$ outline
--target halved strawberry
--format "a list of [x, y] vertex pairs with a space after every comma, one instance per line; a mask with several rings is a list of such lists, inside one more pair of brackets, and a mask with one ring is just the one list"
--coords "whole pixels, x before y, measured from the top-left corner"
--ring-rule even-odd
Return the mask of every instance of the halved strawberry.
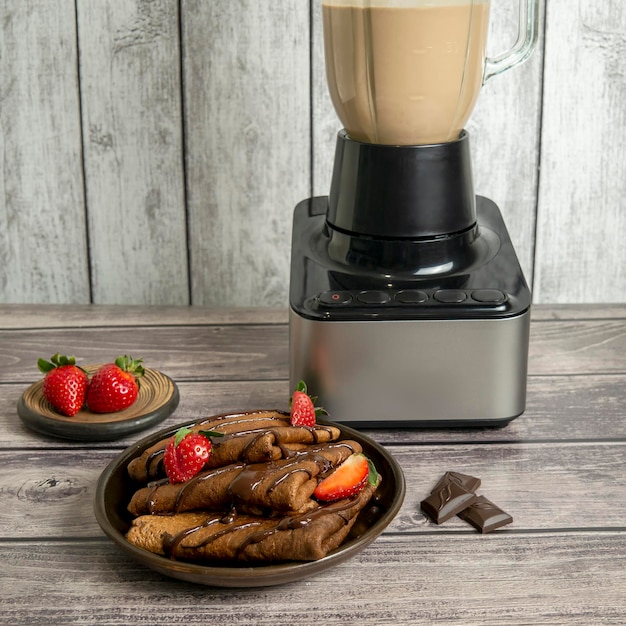
[[367, 483], [378, 484], [378, 475], [372, 462], [362, 452], [350, 456], [329, 475], [318, 484], [313, 494], [316, 499], [323, 501], [332, 501], [352, 497], [361, 491]]
[[313, 427], [316, 423], [316, 418], [327, 413], [322, 407], [315, 407], [316, 397], [312, 397], [308, 395], [306, 383], [301, 380], [297, 385], [290, 402], [290, 423], [294, 426], [300, 426]]

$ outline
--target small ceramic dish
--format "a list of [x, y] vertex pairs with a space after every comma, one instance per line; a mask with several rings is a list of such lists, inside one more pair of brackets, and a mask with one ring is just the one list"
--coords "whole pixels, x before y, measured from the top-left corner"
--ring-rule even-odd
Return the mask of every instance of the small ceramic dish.
[[[72, 417], [61, 415], [43, 396], [43, 379], [30, 386], [23, 394], [17, 404], [17, 413], [24, 424], [33, 430], [48, 435], [65, 439], [84, 441], [107, 441], [117, 439], [138, 432], [161, 422], [174, 412], [179, 402], [179, 392], [177, 386], [168, 376], [154, 369], [145, 368], [144, 374], [140, 381], [139, 393], [135, 402], [128, 408], [114, 413], [100, 414], [82, 410]], [[83, 367], [90, 375], [97, 370], [98, 364]]]
[[336, 426], [341, 430], [341, 438], [356, 440], [361, 444], [364, 452], [374, 463], [383, 480], [367, 506], [360, 514], [349, 535], [341, 546], [320, 560], [305, 562], [293, 562], [257, 566], [228, 564], [223, 566], [207, 565], [170, 559], [138, 548], [124, 539], [132, 519], [126, 509], [135, 488], [127, 473], [127, 466], [132, 459], [141, 455], [144, 450], [161, 440], [172, 435], [182, 426], [190, 426], [188, 422], [150, 435], [127, 449], [111, 462], [100, 476], [96, 489], [94, 508], [97, 520], [104, 532], [114, 543], [131, 557], [152, 569], [167, 576], [199, 584], [220, 587], [252, 587], [276, 585], [299, 580], [321, 572], [347, 560], [363, 550], [382, 533], [400, 510], [405, 496], [405, 479], [399, 464], [381, 445], [357, 431], [344, 425], [318, 419], [318, 423]]

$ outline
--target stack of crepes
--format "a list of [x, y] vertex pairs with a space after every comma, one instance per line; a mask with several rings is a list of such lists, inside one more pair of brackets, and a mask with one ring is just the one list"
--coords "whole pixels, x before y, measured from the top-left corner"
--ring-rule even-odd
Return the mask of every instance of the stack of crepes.
[[312, 496], [318, 482], [351, 455], [362, 451], [361, 444], [352, 440], [340, 440], [340, 429], [329, 425], [291, 426], [288, 414], [276, 411], [258, 411], [235, 415], [217, 416], [190, 426], [190, 430], [219, 432], [224, 436], [213, 438], [211, 454], [202, 471], [190, 480], [172, 484], [165, 477], [163, 457], [168, 438], [158, 442], [129, 463], [128, 472], [132, 480], [142, 484], [132, 497], [127, 510], [135, 517], [126, 537], [129, 542], [149, 551], [176, 559], [211, 562], [235, 561], [250, 562], [310, 561], [322, 558], [343, 542], [357, 518], [372, 496], [377, 486], [369, 483], [356, 496], [328, 503], [317, 502]]

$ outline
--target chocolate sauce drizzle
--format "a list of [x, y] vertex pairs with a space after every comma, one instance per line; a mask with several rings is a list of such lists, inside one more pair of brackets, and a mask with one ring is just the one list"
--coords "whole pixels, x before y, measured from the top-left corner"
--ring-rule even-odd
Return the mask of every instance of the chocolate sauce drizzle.
[[[312, 446], [302, 450], [284, 450], [284, 458], [273, 462], [254, 464], [238, 463], [202, 472], [184, 483], [177, 494], [170, 514], [175, 514], [189, 509], [185, 508], [185, 498], [202, 482], [207, 481], [228, 473], [234, 473], [233, 478], [227, 489], [231, 499], [232, 506], [236, 506], [238, 502], [253, 502], [255, 493], [264, 485], [268, 495], [297, 472], [305, 472], [310, 480], [316, 475], [320, 480], [333, 470], [333, 464], [320, 453], [323, 445], [325, 449], [346, 447], [353, 454], [354, 448], [348, 441]], [[157, 507], [156, 499], [159, 488], [169, 483], [167, 479], [150, 482], [152, 489], [146, 494], [145, 509], [151, 514], [155, 514]], [[317, 471], [313, 472], [309, 467], [301, 465], [303, 461], [313, 461]], [[268, 483], [267, 479], [272, 474], [276, 474], [275, 478]]]
[[[256, 422], [260, 420], [272, 422], [279, 422], [281, 426], [289, 426], [287, 414], [278, 414], [274, 416], [265, 416], [261, 418], [257, 415], [251, 414], [243, 414], [234, 420], [232, 415], [227, 415], [210, 418], [188, 426], [193, 429], [211, 423], [211, 429], [219, 433], [221, 424], [214, 424], [218, 421], [228, 420], [228, 426], [239, 425], [249, 422]], [[247, 462], [249, 452], [261, 438], [273, 432], [272, 426], [262, 426], [264, 427], [247, 429], [230, 433], [224, 433], [223, 437], [213, 440], [213, 448], [219, 448], [231, 440], [246, 437], [256, 433], [245, 446], [242, 453], [242, 459]], [[148, 476], [156, 476], [164, 473], [163, 460], [165, 445], [148, 455], [145, 461], [145, 471]], [[321, 431], [331, 435], [333, 431], [331, 427], [318, 424], [313, 427], [298, 426], [290, 428], [296, 428], [309, 431], [313, 443], [319, 443]], [[284, 455], [285, 448], [279, 442], [278, 444]]]
[[[203, 523], [182, 531], [173, 536], [169, 535], [164, 536], [163, 544], [165, 555], [173, 560], [177, 560], [176, 550], [184, 539], [217, 524], [227, 525], [227, 527], [219, 530], [195, 545], [187, 547], [191, 549], [198, 550], [227, 535], [257, 527], [266, 525], [268, 520], [251, 520], [247, 517], [239, 514], [234, 507], [226, 515], [217, 514], [213, 517], [209, 515]], [[237, 560], [249, 545], [258, 543], [277, 532], [303, 528], [322, 515], [336, 512], [346, 525], [348, 521], [341, 513], [353, 506], [357, 496], [350, 498], [317, 506], [314, 510], [303, 513], [285, 516], [274, 521], [271, 526], [262, 528], [255, 532], [247, 533], [236, 549]]]
[[[185, 483], [177, 494], [170, 516], [186, 510], [185, 500], [199, 484], [227, 473], [233, 473], [233, 478], [228, 485], [229, 501], [222, 511], [207, 512], [207, 517], [202, 523], [173, 535], [167, 534], [163, 539], [163, 548], [166, 556], [173, 560], [177, 558], [176, 554], [188, 550], [200, 550], [221, 538], [241, 531], [242, 537], [235, 550], [237, 560], [248, 546], [259, 543], [278, 532], [305, 528], [320, 516], [336, 512], [346, 525], [350, 519], [342, 513], [353, 506], [358, 496], [330, 503], [315, 503], [315, 507], [303, 513], [290, 513], [277, 517], [252, 518], [238, 510], [238, 506], [255, 501], [255, 493], [262, 488], [269, 495], [297, 473], [305, 473], [308, 480], [315, 477], [320, 480], [333, 471], [333, 464], [322, 454], [322, 450], [347, 448], [351, 454], [356, 451], [349, 441], [328, 441], [329, 437], [322, 437], [322, 432], [332, 436], [334, 431], [331, 427], [319, 424], [313, 427], [293, 427], [310, 432], [310, 440], [303, 446], [275, 441], [280, 450], [281, 458], [264, 462], [250, 462], [250, 453], [261, 439], [274, 431], [275, 426], [267, 425], [260, 428], [250, 428], [230, 433], [213, 440], [214, 449], [224, 445], [229, 441], [238, 438], [250, 437], [240, 455], [240, 462], [204, 471]], [[222, 419], [230, 425], [238, 425], [261, 420], [288, 426], [288, 416], [278, 412], [274, 415], [242, 414], [238, 416], [227, 415], [214, 417], [199, 422], [189, 427], [210, 425], [211, 430], [220, 431]], [[163, 464], [164, 447], [149, 453], [145, 461], [146, 474], [153, 476], [164, 473]], [[165, 478], [149, 482], [147, 486], [151, 488], [146, 495], [145, 509], [151, 514], [156, 514], [158, 488], [168, 484]], [[180, 546], [184, 540], [213, 526], [223, 526], [195, 545]], [[315, 470], [311, 468], [311, 462], [303, 466], [303, 461], [314, 461]]]

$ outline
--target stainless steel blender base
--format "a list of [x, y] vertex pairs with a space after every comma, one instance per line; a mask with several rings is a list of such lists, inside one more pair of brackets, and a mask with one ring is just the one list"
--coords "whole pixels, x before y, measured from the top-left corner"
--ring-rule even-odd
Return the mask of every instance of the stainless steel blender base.
[[415, 425], [474, 426], [506, 424], [524, 411], [525, 405], [531, 295], [498, 207], [487, 198], [476, 196], [477, 227], [459, 237], [434, 238], [430, 241], [374, 240], [348, 235], [329, 227], [326, 221], [327, 198], [314, 198], [301, 202], [294, 211], [290, 296], [290, 380], [292, 389], [301, 378], [334, 420], [365, 426]]
[[334, 420], [358, 426], [466, 426], [503, 425], [522, 413], [525, 407], [528, 342], [530, 309], [517, 316], [498, 319], [432, 319], [381, 321], [338, 321], [314, 320], [303, 317], [290, 309], [290, 381], [292, 390], [300, 379], [305, 380], [311, 392], [319, 397], [318, 404], [326, 409]]

